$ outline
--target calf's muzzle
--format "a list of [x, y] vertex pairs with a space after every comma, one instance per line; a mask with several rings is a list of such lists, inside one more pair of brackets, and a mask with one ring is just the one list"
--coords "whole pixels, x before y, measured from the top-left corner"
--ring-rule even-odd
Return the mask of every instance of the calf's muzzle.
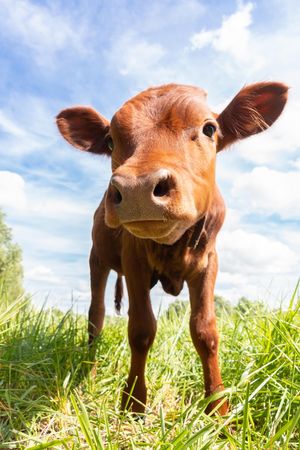
[[120, 224], [142, 221], [160, 221], [166, 219], [165, 212], [169, 209], [173, 199], [173, 196], [176, 185], [176, 181], [174, 175], [167, 169], [162, 168], [146, 174], [138, 175], [128, 174], [120, 170], [115, 172], [111, 178], [106, 197], [106, 206], [110, 211], [109, 217], [117, 219]]

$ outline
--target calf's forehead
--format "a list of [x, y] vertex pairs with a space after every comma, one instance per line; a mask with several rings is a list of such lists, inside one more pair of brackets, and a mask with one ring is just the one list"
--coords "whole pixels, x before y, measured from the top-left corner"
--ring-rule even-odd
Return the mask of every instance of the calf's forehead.
[[179, 85], [166, 85], [155, 88], [151, 88], [142, 92], [126, 102], [116, 113], [113, 118], [111, 124], [112, 132], [117, 134], [121, 138], [122, 136], [130, 138], [131, 137], [145, 136], [149, 131], [164, 129], [175, 134], [185, 129], [200, 126], [203, 120], [215, 117], [206, 103], [206, 92], [198, 87]]

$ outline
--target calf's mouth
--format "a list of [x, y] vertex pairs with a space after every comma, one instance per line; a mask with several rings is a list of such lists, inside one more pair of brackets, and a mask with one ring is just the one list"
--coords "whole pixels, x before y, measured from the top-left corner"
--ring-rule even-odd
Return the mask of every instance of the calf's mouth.
[[162, 237], [168, 235], [173, 229], [175, 225], [174, 221], [170, 221], [155, 219], [157, 220], [139, 220], [129, 221], [122, 224], [128, 231], [135, 235], [139, 237], [151, 238], [156, 237]]
[[175, 243], [181, 236], [183, 234], [182, 227], [179, 227], [178, 221], [170, 220], [141, 220], [137, 221], [133, 221], [122, 223], [123, 227], [129, 232], [133, 235], [139, 238], [152, 240], [160, 244], [164, 244], [171, 245]]

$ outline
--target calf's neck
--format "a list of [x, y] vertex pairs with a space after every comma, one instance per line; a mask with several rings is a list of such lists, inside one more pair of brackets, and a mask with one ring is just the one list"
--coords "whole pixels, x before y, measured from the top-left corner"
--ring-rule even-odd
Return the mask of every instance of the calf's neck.
[[[215, 241], [225, 217], [225, 206], [215, 181], [216, 154], [236, 141], [261, 132], [271, 126], [281, 113], [287, 100], [287, 86], [278, 82], [261, 82], [244, 87], [220, 114], [212, 112], [206, 102], [206, 92], [200, 88], [184, 85], [171, 84], [148, 89], [129, 100], [117, 111], [110, 122], [91, 107], [77, 106], [62, 110], [57, 117], [57, 125], [63, 137], [76, 148], [88, 152], [111, 156], [112, 175], [106, 192], [95, 214], [92, 235], [93, 244], [90, 255], [91, 301], [89, 313], [89, 343], [101, 332], [105, 313], [104, 296], [108, 274], [113, 269], [117, 274], [115, 305], [119, 310], [122, 294], [122, 276], [125, 276], [129, 298], [129, 310], [128, 335], [131, 352], [130, 373], [123, 393], [122, 406], [138, 413], [144, 412], [147, 394], [144, 375], [147, 355], [156, 335], [156, 320], [151, 307], [150, 290], [159, 280], [167, 293], [178, 296], [186, 280], [188, 286], [191, 306], [190, 330], [193, 343], [202, 361], [206, 396], [222, 390], [223, 384], [218, 363], [218, 337], [214, 307], [214, 288], [218, 266]], [[217, 408], [222, 415], [226, 413], [228, 406], [225, 400], [212, 402], [207, 409]]]

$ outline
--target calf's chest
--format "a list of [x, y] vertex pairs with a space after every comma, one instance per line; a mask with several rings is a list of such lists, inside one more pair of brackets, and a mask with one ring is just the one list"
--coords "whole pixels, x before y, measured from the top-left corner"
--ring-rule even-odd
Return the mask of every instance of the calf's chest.
[[199, 273], [207, 266], [208, 259], [206, 250], [198, 251], [186, 245], [175, 245], [171, 246], [155, 244], [156, 243], [148, 243], [146, 250], [148, 262], [153, 272], [152, 271], [151, 288], [159, 281], [160, 281], [165, 292], [175, 296], [179, 295], [183, 287], [184, 281], [186, 280], [196, 272]]

